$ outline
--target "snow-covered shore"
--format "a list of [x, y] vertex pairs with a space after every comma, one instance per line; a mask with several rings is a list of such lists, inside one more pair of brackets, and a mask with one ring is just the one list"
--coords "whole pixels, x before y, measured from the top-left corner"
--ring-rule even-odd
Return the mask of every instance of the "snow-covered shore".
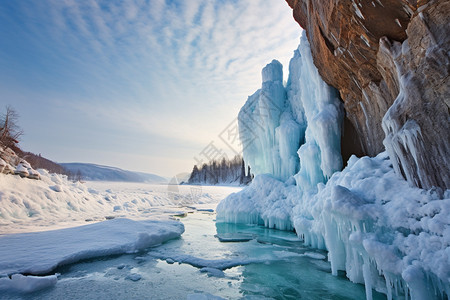
[[10, 175], [0, 174], [0, 291], [32, 292], [55, 285], [58, 281], [57, 274], [52, 274], [57, 267], [90, 258], [127, 253], [133, 253], [178, 237], [185, 231], [182, 223], [173, 219], [197, 208], [202, 209], [213, 207], [228, 194], [241, 189], [236, 187], [215, 187], [164, 185], [122, 182], [71, 182], [64, 175], [50, 174], [44, 170], [39, 170], [41, 180], [33, 180]]
[[32, 180], [16, 176], [0, 174], [0, 234], [6, 234], [47, 230], [84, 225], [88, 222], [96, 222], [119, 217], [123, 217], [140, 220], [149, 218], [168, 219], [169, 216], [182, 211], [182, 207], [202, 204], [215, 203], [233, 191], [237, 191], [241, 188], [231, 187], [223, 187], [211, 189], [199, 186], [178, 186], [174, 185], [116, 182], [90, 182], [82, 183], [69, 181], [66, 176], [55, 174], [50, 174], [44, 170], [39, 170], [41, 180]]

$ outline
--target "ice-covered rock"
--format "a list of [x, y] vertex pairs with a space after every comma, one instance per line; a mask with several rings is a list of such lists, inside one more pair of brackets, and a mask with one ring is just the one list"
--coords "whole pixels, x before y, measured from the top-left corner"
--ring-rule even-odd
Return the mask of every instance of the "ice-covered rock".
[[450, 59], [449, 55], [450, 47], [450, 28], [448, 13], [450, 9], [450, 3], [446, 1], [434, 1], [428, 6], [423, 6], [420, 13], [412, 18], [407, 29], [408, 39], [401, 43], [390, 40], [386, 37], [381, 38], [378, 58], [380, 69], [384, 70], [383, 77], [388, 84], [396, 87], [397, 95], [394, 102], [383, 118], [383, 129], [385, 133], [384, 143], [397, 173], [402, 176], [412, 185], [429, 189], [434, 186], [446, 189], [450, 189], [450, 117], [449, 112], [450, 100]]
[[23, 163], [21, 163], [16, 167], [15, 174], [20, 176], [23, 177], [28, 177], [29, 174], [28, 169]]
[[314, 62], [325, 82], [337, 88], [345, 105], [346, 113], [345, 131], [349, 133], [343, 137], [347, 144], [352, 144], [351, 154], [375, 156], [386, 147], [398, 173], [415, 186], [426, 188], [434, 186], [444, 189], [450, 188], [450, 125], [449, 118], [450, 96], [450, 70], [448, 66], [450, 62], [450, 24], [449, 20], [450, 2], [437, 0], [421, 1], [347, 1], [332, 0], [309, 1], [286, 0], [293, 10], [293, 17], [307, 33], [311, 45]]
[[20, 163], [21, 159], [21, 158], [17, 156], [15, 152], [9, 148], [3, 149], [4, 148], [0, 148], [0, 158], [1, 158], [7, 163], [13, 166], [15, 166]]
[[[393, 171], [400, 170], [398, 165], [393, 164], [385, 151], [373, 158], [352, 156], [341, 173], [340, 137], [343, 112], [335, 91], [323, 82], [313, 64], [308, 43], [304, 37], [291, 62], [291, 69], [283, 111], [279, 116], [288, 115], [305, 134], [295, 136], [285, 131], [286, 140], [281, 145], [277, 130], [283, 122], [262, 123], [256, 118], [254, 124], [241, 122], [248, 128], [240, 127], [241, 138], [244, 145], [244, 158], [251, 166], [257, 175], [250, 186], [238, 193], [229, 196], [217, 206], [217, 222], [260, 224], [272, 228], [289, 230], [293, 228], [308, 246], [327, 250], [333, 275], [343, 270], [351, 281], [365, 284], [367, 298], [371, 299], [372, 289], [386, 293], [389, 299], [401, 295], [415, 299], [444, 299], [450, 295], [450, 190], [444, 191], [439, 188], [428, 190], [412, 187]], [[389, 128], [388, 132], [397, 133], [396, 141], [386, 143], [409, 153], [419, 163], [423, 163], [419, 156], [420, 128], [412, 121], [406, 121], [403, 127]], [[290, 170], [286, 160], [282, 160], [280, 153], [284, 146], [289, 154], [296, 147], [299, 157], [299, 172], [287, 175], [280, 170]], [[239, 119], [245, 110], [254, 111], [259, 103], [260, 90], [249, 99], [240, 112]], [[396, 121], [385, 120], [386, 126], [396, 126]], [[261, 134], [253, 137], [250, 128]], [[261, 124], [269, 126], [269, 130], [260, 129]], [[269, 135], [275, 126], [275, 139]], [[256, 140], [245, 147], [252, 137]], [[396, 150], [388, 149], [389, 154]], [[398, 108], [403, 103], [399, 100]]]
[[7, 162], [3, 170], [3, 174], [13, 174], [15, 173], [15, 169], [9, 164]]
[[9, 148], [4, 149], [0, 147], [0, 173], [7, 174], [13, 174], [32, 179], [40, 179], [40, 174], [35, 170], [31, 166], [28, 162], [24, 160], [17, 156], [15, 152]]
[[37, 171], [31, 168], [29, 168], [28, 170], [29, 176], [28, 174], [28, 178], [33, 179], [40, 179], [40, 173]]
[[250, 186], [238, 193], [230, 195], [217, 206], [218, 222], [259, 224], [278, 229], [286, 229], [295, 228], [296, 233], [311, 247], [327, 250], [333, 274], [338, 274], [338, 271], [346, 271], [347, 277], [353, 282], [366, 284], [368, 296], [372, 288], [385, 293], [390, 297], [407, 294], [419, 300], [425, 294], [427, 299], [441, 299], [450, 294], [450, 219], [450, 190], [443, 194], [437, 189], [428, 191], [409, 186], [407, 182], [397, 176], [385, 152], [374, 158], [365, 157], [361, 158], [351, 157], [346, 168], [341, 172], [335, 172], [326, 184], [319, 184], [317, 193], [304, 193], [292, 182], [284, 183], [267, 175], [257, 176]]

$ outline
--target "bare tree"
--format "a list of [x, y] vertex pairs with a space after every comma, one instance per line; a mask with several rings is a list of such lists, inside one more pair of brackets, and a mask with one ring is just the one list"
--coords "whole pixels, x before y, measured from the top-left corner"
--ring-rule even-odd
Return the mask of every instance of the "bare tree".
[[19, 118], [19, 114], [10, 106], [6, 106], [6, 113], [0, 116], [0, 145], [6, 148], [12, 148], [19, 142], [20, 138], [23, 134], [23, 130], [19, 127], [17, 123]]

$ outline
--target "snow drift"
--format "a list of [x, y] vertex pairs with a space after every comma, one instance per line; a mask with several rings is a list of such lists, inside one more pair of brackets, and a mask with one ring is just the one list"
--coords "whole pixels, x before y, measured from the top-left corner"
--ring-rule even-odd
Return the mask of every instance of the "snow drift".
[[169, 215], [180, 211], [179, 205], [193, 205], [211, 203], [216, 203], [218, 199], [222, 199], [236, 188], [223, 187], [215, 190], [200, 187], [120, 182], [89, 182], [83, 183], [69, 181], [65, 175], [51, 174], [44, 170], [39, 170], [41, 180], [32, 180], [15, 176], [0, 174], [0, 234], [47, 230], [74, 226], [112, 218], [125, 217], [133, 219], [158, 218], [168, 219]]

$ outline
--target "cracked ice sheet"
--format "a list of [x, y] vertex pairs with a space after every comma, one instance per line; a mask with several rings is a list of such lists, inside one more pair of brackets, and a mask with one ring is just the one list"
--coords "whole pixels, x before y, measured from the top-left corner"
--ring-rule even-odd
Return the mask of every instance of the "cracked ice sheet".
[[178, 238], [184, 231], [184, 227], [181, 222], [173, 221], [157, 221], [153, 220], [141, 221], [135, 221], [127, 219], [115, 219], [98, 223], [65, 229], [42, 232], [6, 235], [0, 237], [0, 277], [17, 273], [38, 275], [48, 274], [59, 266], [72, 263], [91, 258], [127, 253], [133, 253], [150, 247], [159, 245], [170, 239]]

